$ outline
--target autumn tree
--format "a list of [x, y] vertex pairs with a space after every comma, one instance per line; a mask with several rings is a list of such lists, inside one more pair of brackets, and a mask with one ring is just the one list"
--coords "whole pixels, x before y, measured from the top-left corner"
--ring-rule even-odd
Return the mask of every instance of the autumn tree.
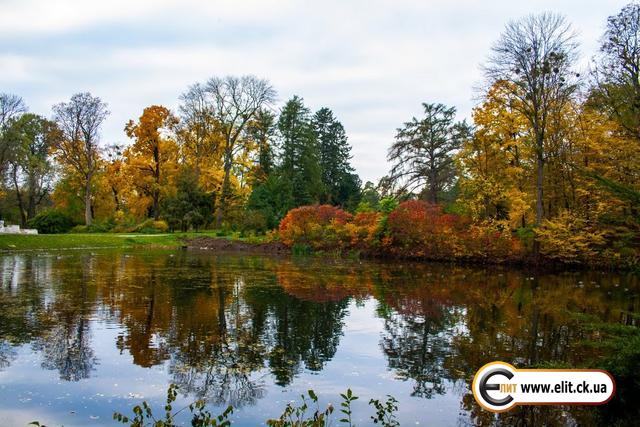
[[532, 150], [527, 142], [529, 135], [527, 121], [513, 105], [519, 101], [511, 95], [511, 89], [508, 82], [498, 82], [491, 87], [485, 95], [482, 103], [473, 110], [474, 133], [472, 137], [465, 140], [456, 156], [460, 176], [461, 200], [465, 210], [476, 220], [509, 221], [512, 227], [525, 227], [529, 222], [530, 206], [533, 194], [527, 191], [531, 186], [527, 184], [532, 178]]
[[544, 216], [544, 200], [543, 196], [546, 148], [551, 132], [551, 122], [556, 114], [560, 114], [570, 101], [577, 88], [575, 81], [576, 74], [572, 70], [577, 54], [577, 44], [570, 25], [560, 16], [549, 12], [538, 15], [531, 15], [517, 21], [510, 22], [492, 48], [492, 52], [484, 71], [490, 86], [500, 82], [507, 82], [511, 91], [510, 95], [519, 100], [514, 105], [526, 119], [532, 136], [532, 142], [536, 155], [536, 224], [540, 224]]
[[35, 114], [27, 113], [12, 122], [4, 136], [9, 147], [9, 179], [14, 190], [19, 209], [22, 227], [27, 227], [27, 221], [35, 216], [38, 207], [49, 193], [52, 185], [54, 168], [50, 156], [50, 152], [60, 137], [60, 133], [55, 123]]
[[122, 210], [124, 204], [123, 195], [124, 190], [128, 187], [127, 182], [126, 167], [123, 149], [122, 147], [116, 144], [111, 144], [105, 151], [105, 158], [104, 173], [106, 182], [112, 195], [116, 212]]
[[621, 10], [619, 14], [609, 17], [607, 23], [605, 32], [603, 36], [598, 58], [594, 65], [593, 76], [593, 84], [590, 101], [596, 107], [605, 111], [623, 127], [623, 129], [636, 139], [640, 139], [640, 3], [630, 3]]
[[93, 97], [89, 92], [74, 94], [68, 102], [64, 102], [53, 106], [54, 118], [62, 133], [61, 137], [54, 146], [54, 152], [58, 161], [65, 167], [77, 175], [81, 183], [83, 190], [85, 225], [91, 225], [93, 216], [91, 208], [92, 198], [92, 186], [94, 178], [99, 168], [100, 153], [99, 140], [99, 129], [109, 113], [107, 106], [99, 97]]
[[223, 139], [218, 127], [211, 99], [208, 92], [203, 84], [197, 83], [189, 87], [187, 91], [180, 96], [181, 103], [179, 107], [180, 121], [176, 129], [177, 141], [181, 147], [181, 158], [184, 163], [192, 167], [197, 177], [206, 181], [211, 181], [216, 172], [208, 169], [221, 169], [221, 151], [223, 147]]
[[216, 220], [216, 225], [220, 226], [222, 218], [226, 214], [231, 197], [231, 182], [232, 170], [249, 141], [245, 138], [247, 125], [261, 108], [271, 105], [275, 99], [275, 91], [268, 81], [251, 76], [236, 77], [228, 76], [223, 78], [212, 78], [208, 80], [204, 88], [217, 129], [222, 136], [223, 179], [219, 205], [217, 209]]
[[411, 121], [405, 123], [403, 128], [397, 129], [396, 140], [389, 150], [387, 157], [393, 165], [388, 179], [398, 188], [399, 192], [412, 192], [426, 187], [427, 201], [434, 203], [439, 202], [439, 193], [453, 185], [456, 173], [452, 155], [460, 146], [463, 140], [468, 137], [470, 130], [466, 122], [455, 122], [455, 108], [446, 106], [442, 104], [433, 104], [423, 103], [424, 117], [420, 119], [414, 117]]
[[168, 168], [175, 166], [176, 158], [176, 145], [171, 134], [172, 130], [179, 121], [166, 107], [154, 105], [144, 109], [143, 113], [137, 122], [129, 121], [125, 128], [127, 136], [135, 140], [134, 144], [126, 150], [129, 164], [132, 169], [135, 183], [145, 194], [151, 198], [151, 214], [157, 221], [160, 216], [160, 201], [163, 190], [168, 181]]

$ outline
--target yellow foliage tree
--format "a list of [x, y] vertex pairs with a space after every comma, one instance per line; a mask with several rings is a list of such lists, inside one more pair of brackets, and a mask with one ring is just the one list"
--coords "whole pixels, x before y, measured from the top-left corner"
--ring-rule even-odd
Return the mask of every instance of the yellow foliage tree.
[[127, 174], [134, 190], [140, 198], [131, 202], [137, 204], [132, 210], [138, 213], [146, 209], [155, 220], [159, 219], [161, 198], [172, 190], [172, 182], [177, 170], [178, 148], [173, 135], [173, 131], [179, 120], [166, 107], [153, 105], [144, 109], [143, 113], [137, 122], [129, 121], [125, 128], [126, 135], [135, 140], [134, 144], [126, 149], [124, 154], [127, 165]]
[[499, 82], [490, 88], [482, 104], [473, 110], [473, 118], [476, 129], [474, 137], [466, 140], [456, 158], [460, 173], [461, 202], [475, 220], [506, 221], [511, 227], [524, 226], [531, 220], [534, 199], [529, 182], [532, 171], [532, 151], [526, 142], [529, 137], [526, 120], [513, 106], [518, 100], [510, 95], [507, 82]]

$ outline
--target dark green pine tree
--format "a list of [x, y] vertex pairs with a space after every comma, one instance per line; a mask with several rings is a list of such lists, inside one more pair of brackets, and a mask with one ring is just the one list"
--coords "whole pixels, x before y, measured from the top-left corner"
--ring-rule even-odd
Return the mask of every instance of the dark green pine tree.
[[286, 214], [293, 204], [291, 190], [291, 186], [276, 172], [272, 172], [265, 181], [253, 187], [252, 191], [247, 201], [246, 210], [259, 212], [265, 220], [265, 225], [269, 230], [277, 227], [280, 221]]
[[472, 131], [465, 121], [455, 122], [455, 108], [439, 104], [423, 103], [424, 117], [419, 119], [414, 117], [411, 121], [405, 123], [403, 128], [398, 129], [395, 141], [388, 151], [388, 160], [393, 163], [390, 175], [387, 180], [396, 188], [398, 194], [418, 192], [430, 203], [440, 203], [444, 192], [451, 191], [456, 179], [456, 170], [454, 160], [454, 154], [460, 147], [463, 141], [470, 136]]
[[273, 140], [276, 126], [275, 115], [266, 109], [261, 109], [255, 115], [254, 119], [248, 124], [247, 129], [248, 137], [256, 143], [257, 147], [257, 155], [255, 161], [255, 170], [253, 178], [253, 185], [262, 183], [266, 181], [269, 175], [273, 172], [274, 164]]
[[166, 220], [171, 230], [187, 231], [193, 228], [196, 231], [211, 221], [213, 209], [211, 195], [205, 192], [198, 183], [196, 172], [184, 166], [179, 172], [177, 177], [176, 194], [165, 199], [162, 206], [163, 216]]
[[247, 127], [248, 136], [256, 143], [258, 148], [255, 160], [255, 167], [252, 179], [252, 191], [247, 201], [246, 207], [247, 211], [257, 212], [264, 218], [265, 226], [269, 229], [275, 228], [286, 213], [290, 202], [290, 197], [283, 185], [283, 181], [277, 172], [275, 164], [274, 141], [276, 130], [276, 116], [266, 109], [260, 109]]
[[358, 204], [360, 193], [360, 180], [350, 163], [351, 155], [351, 147], [348, 143], [347, 137], [343, 126], [336, 118], [330, 108], [323, 108], [315, 113], [312, 122], [318, 145], [321, 176], [324, 190], [319, 200], [323, 203], [352, 207]]
[[318, 203], [320, 196], [323, 192], [318, 150], [316, 136], [311, 123], [309, 109], [304, 106], [302, 98], [295, 96], [284, 105], [277, 124], [279, 135], [279, 174], [290, 198], [287, 208], [291, 208], [303, 205]]

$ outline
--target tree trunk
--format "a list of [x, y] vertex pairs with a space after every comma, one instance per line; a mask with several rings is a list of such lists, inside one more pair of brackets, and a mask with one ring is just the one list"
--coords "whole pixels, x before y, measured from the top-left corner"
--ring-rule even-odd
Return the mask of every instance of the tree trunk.
[[544, 162], [541, 151], [537, 159], [537, 171], [536, 194], [536, 225], [540, 225], [544, 216], [543, 195], [544, 173]]
[[39, 191], [35, 178], [32, 174], [29, 178], [28, 199], [26, 214], [26, 219], [29, 220], [35, 216], [36, 208], [39, 202], [36, 199], [38, 198], [36, 196]]
[[155, 189], [153, 196], [153, 211], [154, 221], [158, 221], [160, 216], [159, 199], [159, 191]]
[[26, 229], [27, 218], [23, 200], [22, 194], [20, 190], [17, 178], [17, 168], [18, 167], [14, 166], [12, 172], [12, 177], [16, 194], [21, 220], [21, 227]]
[[[539, 134], [536, 136], [537, 142], [537, 169], [536, 192], [536, 220], [535, 225], [539, 227], [544, 217], [543, 195], [544, 173], [544, 152], [543, 154], [544, 142], [543, 135]], [[533, 254], [536, 260], [539, 260], [540, 250], [540, 244], [538, 239], [534, 237], [533, 246]]]
[[116, 188], [114, 187], [112, 187], [112, 192], [114, 197], [115, 209], [117, 211], [121, 210], [120, 209], [120, 201], [118, 196], [118, 192]]
[[429, 191], [429, 202], [432, 204], [436, 204], [437, 202], [437, 191], [436, 189], [432, 187]]
[[91, 195], [91, 176], [87, 176], [85, 184], [84, 198], [85, 208], [85, 225], [89, 227], [92, 223]]
[[161, 167], [160, 164], [160, 153], [159, 146], [154, 147], [154, 156], [155, 168], [154, 172], [155, 186], [153, 193], [153, 208], [154, 220], [158, 221], [160, 216], [159, 200], [160, 194]]
[[28, 220], [34, 217], [35, 215], [36, 209], [36, 205], [35, 194], [30, 193], [28, 199], [26, 214], [26, 219]]
[[[435, 170], [435, 165], [431, 161], [431, 167], [428, 187], [428, 202], [432, 204], [437, 204], [437, 191], [438, 193], [437, 186], [438, 188], [437, 179], [437, 173]], [[433, 159], [433, 154], [432, 157]]]
[[219, 207], [216, 214], [216, 228], [220, 227], [223, 215], [226, 214], [230, 189], [230, 174], [232, 165], [232, 161], [225, 155], [224, 176], [221, 195]]

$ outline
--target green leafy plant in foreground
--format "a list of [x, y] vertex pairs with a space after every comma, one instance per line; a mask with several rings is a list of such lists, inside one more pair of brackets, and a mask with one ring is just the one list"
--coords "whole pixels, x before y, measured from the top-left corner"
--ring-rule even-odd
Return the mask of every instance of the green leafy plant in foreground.
[[349, 426], [353, 426], [352, 419], [352, 414], [351, 403], [359, 398], [355, 394], [354, 396], [350, 388], [344, 394], [340, 394], [343, 400], [341, 404], [342, 409], [340, 411], [346, 416], [339, 421]]
[[155, 427], [175, 427], [175, 417], [184, 410], [189, 409], [192, 415], [191, 424], [194, 427], [223, 427], [232, 425], [228, 418], [233, 412], [233, 408], [230, 406], [223, 412], [217, 416], [212, 415], [209, 411], [205, 409], [206, 401], [200, 400], [173, 413], [173, 404], [177, 397], [178, 385], [172, 384], [168, 387], [164, 419], [157, 419], [154, 415], [152, 409], [146, 401], [143, 401], [141, 405], [136, 405], [133, 409], [134, 414], [132, 418], [117, 412], [113, 414], [113, 419], [123, 424], [128, 424], [132, 427], [141, 427], [149, 425]]
[[[230, 406], [223, 412], [215, 417], [206, 408], [206, 401], [200, 400], [177, 411], [173, 412], [173, 404], [177, 397], [178, 386], [172, 383], [167, 390], [167, 395], [164, 418], [156, 418], [152, 409], [146, 401], [134, 407], [132, 418], [117, 412], [113, 414], [113, 419], [120, 423], [136, 427], [150, 426], [157, 427], [174, 427], [176, 416], [187, 409], [191, 412], [192, 416], [190, 424], [194, 427], [222, 427], [231, 425], [230, 417], [234, 409]], [[335, 425], [332, 416], [334, 409], [332, 403], [323, 409], [319, 406], [317, 394], [312, 390], [308, 390], [306, 395], [301, 395], [301, 403], [289, 402], [278, 419], [270, 419], [265, 422], [270, 427], [326, 427]], [[378, 400], [372, 399], [368, 403], [376, 409], [375, 415], [370, 417], [374, 424], [378, 424], [384, 427], [396, 427], [400, 425], [396, 418], [395, 414], [398, 410], [397, 400], [391, 396], [387, 396], [387, 401], [383, 403]], [[354, 427], [352, 404], [359, 397], [353, 394], [352, 390], [348, 389], [345, 393], [340, 394], [342, 400], [340, 404], [342, 417], [338, 422], [340, 426], [349, 427]], [[33, 425], [41, 426], [36, 421]]]
[[[166, 403], [164, 407], [164, 417], [156, 417], [150, 405], [145, 401], [133, 407], [133, 416], [127, 416], [116, 411], [113, 415], [113, 419], [118, 422], [133, 427], [177, 427], [176, 418], [179, 414], [188, 409], [191, 414], [190, 426], [195, 427], [226, 427], [232, 424], [229, 418], [233, 413], [233, 407], [229, 406], [221, 413], [216, 416], [206, 409], [206, 400], [199, 400], [176, 411], [173, 407], [178, 393], [178, 386], [172, 383], [167, 390]], [[334, 425], [332, 415], [334, 411], [333, 405], [329, 404], [325, 409], [321, 409], [318, 401], [318, 397], [313, 390], [308, 390], [306, 395], [301, 395], [301, 403], [288, 403], [283, 412], [277, 419], [268, 419], [265, 424], [270, 427], [326, 427]], [[388, 394], [386, 402], [381, 402], [376, 399], [371, 399], [368, 404], [376, 409], [375, 415], [370, 417], [374, 424], [384, 427], [400, 427], [395, 415], [398, 410], [398, 401]], [[354, 427], [352, 403], [359, 398], [349, 389], [344, 393], [339, 394], [342, 399], [340, 404], [342, 417], [338, 422], [341, 427]], [[47, 427], [34, 420], [30, 425], [41, 427]]]
[[376, 415], [371, 417], [374, 424], [379, 424], [384, 427], [399, 427], [400, 423], [396, 420], [395, 414], [398, 410], [398, 402], [392, 395], [387, 395], [387, 400], [383, 403], [376, 399], [370, 399], [369, 404], [376, 408]]
[[[301, 395], [302, 403], [298, 406], [291, 403], [288, 403], [285, 409], [279, 418], [267, 420], [267, 425], [271, 427], [320, 427], [328, 425], [330, 415], [333, 413], [334, 409], [332, 405], [328, 405], [325, 410], [321, 410], [318, 403], [318, 397], [312, 389], [307, 391], [308, 396]], [[315, 410], [311, 415], [307, 415], [307, 411], [313, 406]]]

